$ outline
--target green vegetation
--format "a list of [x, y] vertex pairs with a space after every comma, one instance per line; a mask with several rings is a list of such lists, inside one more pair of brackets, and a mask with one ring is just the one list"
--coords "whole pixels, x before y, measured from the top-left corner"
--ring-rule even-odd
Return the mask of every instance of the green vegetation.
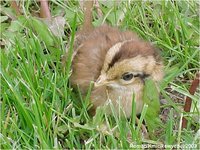
[[[74, 92], [68, 83], [70, 72], [69, 66], [72, 62], [67, 62], [67, 68], [64, 72], [61, 61], [61, 57], [64, 53], [68, 43], [72, 49], [75, 31], [80, 27], [83, 20], [83, 14], [77, 1], [58, 1], [52, 0], [50, 3], [51, 12], [53, 16], [63, 14], [66, 21], [65, 30], [65, 36], [56, 36], [50, 32], [47, 25], [37, 18], [31, 16], [40, 9], [37, 1], [26, 0], [21, 3], [22, 11], [24, 15], [18, 16], [16, 20], [11, 20], [8, 16], [16, 16], [9, 6], [9, 1], [1, 2], [1, 15], [0, 19], [1, 25], [0, 31], [1, 35], [1, 66], [0, 70], [1, 80], [0, 108], [1, 114], [1, 128], [0, 139], [1, 149], [51, 149], [55, 148], [84, 149], [133, 148], [143, 144], [154, 144], [158, 146], [159, 144], [176, 145], [196, 144], [198, 147], [199, 127], [198, 117], [199, 113], [199, 96], [198, 92], [194, 95], [190, 95], [188, 91], [190, 84], [199, 68], [199, 1], [178, 1], [174, 2], [168, 1], [124, 1], [117, 3], [110, 1], [107, 2], [99, 1], [103, 16], [99, 18], [95, 10], [94, 13], [95, 18], [94, 23], [95, 27], [105, 22], [113, 26], [117, 26], [123, 30], [131, 30], [137, 33], [141, 37], [155, 44], [161, 52], [165, 66], [165, 77], [161, 85], [161, 97], [165, 102], [161, 106], [160, 120], [158, 117], [158, 124], [151, 122], [150, 133], [151, 140], [143, 139], [141, 135], [140, 126], [146, 114], [150, 111], [145, 104], [138, 126], [135, 125], [134, 100], [133, 103], [133, 115], [131, 119], [127, 119], [122, 117], [118, 117], [114, 112], [112, 117], [104, 115], [104, 108], [98, 108], [96, 116], [92, 117], [87, 112], [90, 106], [88, 97], [84, 98], [81, 95]], [[183, 108], [184, 96], [190, 96], [193, 102], [192, 111], [188, 113], [183, 112]], [[181, 119], [183, 116], [188, 118], [188, 124], [186, 129], [181, 130]], [[106, 131], [103, 123], [107, 124]], [[152, 116], [156, 116], [153, 111]], [[155, 124], [155, 129], [151, 126]], [[148, 91], [144, 92], [148, 95]]]

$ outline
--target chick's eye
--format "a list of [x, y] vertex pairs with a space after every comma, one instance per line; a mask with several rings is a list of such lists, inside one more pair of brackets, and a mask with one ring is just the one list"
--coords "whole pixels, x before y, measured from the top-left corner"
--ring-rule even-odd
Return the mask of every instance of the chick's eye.
[[126, 81], [128, 81], [132, 79], [133, 78], [133, 74], [131, 73], [125, 73], [122, 75], [122, 79]]

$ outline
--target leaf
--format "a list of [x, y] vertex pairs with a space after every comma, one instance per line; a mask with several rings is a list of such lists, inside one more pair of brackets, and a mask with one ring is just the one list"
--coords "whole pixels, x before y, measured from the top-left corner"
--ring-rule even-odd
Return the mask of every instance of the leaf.
[[9, 18], [6, 16], [0, 16], [0, 23], [1, 23], [7, 20]]
[[116, 4], [111, 1], [99, 1], [100, 3], [109, 8], [113, 7], [114, 4]]
[[163, 89], [167, 87], [169, 85], [167, 84], [174, 80], [175, 76], [176, 77], [179, 72], [179, 66], [178, 65], [174, 65], [176, 66], [166, 68], [165, 71], [165, 75], [164, 79], [160, 84], [161, 89]]
[[66, 125], [62, 125], [58, 127], [57, 128], [58, 132], [62, 133], [66, 133], [69, 129], [70, 128]]
[[18, 32], [22, 30], [23, 28], [23, 27], [19, 21], [17, 20], [15, 20], [11, 22], [11, 24], [8, 29], [9, 31], [14, 32], [18, 31]]
[[120, 20], [123, 20], [124, 16], [124, 12], [121, 10], [116, 10], [116, 12], [112, 12], [108, 15], [107, 19], [111, 24], [113, 26], [117, 24], [119, 24]]
[[91, 125], [86, 124], [82, 125], [78, 123], [75, 122], [74, 125], [75, 127], [87, 130], [94, 130], [95, 128], [96, 127], [91, 127]]
[[166, 127], [166, 131], [165, 140], [166, 144], [170, 145], [174, 144], [175, 138], [175, 136], [173, 134], [173, 126], [174, 122], [173, 117], [173, 112], [171, 109], [170, 112], [169, 117], [171, 117], [167, 120]]
[[[68, 9], [65, 10], [66, 15], [67, 13], [66, 17], [67, 23], [71, 26], [72, 26], [74, 18], [75, 18], [76, 12], [75, 13], [76, 10], [75, 9], [77, 8], [71, 8], [75, 10], [75, 11], [72, 11]], [[78, 17], [77, 20], [77, 25], [79, 21], [78, 22]]]
[[48, 18], [43, 18], [43, 19], [41, 18], [43, 22], [47, 25], [50, 30], [55, 36], [62, 37], [64, 34], [64, 29], [65, 21], [64, 17], [58, 16], [50, 19]]
[[0, 32], [0, 36], [2, 37], [3, 32], [9, 27], [9, 23], [1, 23]]
[[34, 29], [41, 39], [42, 40], [44, 41], [47, 46], [54, 46], [54, 40], [51, 34], [48, 29], [47, 24], [46, 26], [43, 22], [36, 18], [33, 18], [29, 20], [29, 22], [30, 26]]
[[13, 10], [12, 8], [8, 7], [6, 7], [0, 6], [0, 12], [5, 15], [12, 19], [13, 20], [17, 19], [16, 18], [16, 15]]
[[159, 118], [160, 105], [159, 98], [159, 93], [156, 87], [156, 85], [154, 81], [152, 80], [146, 80], [145, 83], [144, 91], [143, 96], [144, 103], [148, 105], [147, 114], [146, 112], [145, 121], [146, 123], [149, 131], [150, 133], [154, 131], [161, 121]]
[[97, 27], [101, 25], [104, 19], [103, 18], [103, 17], [96, 19], [93, 23], [94, 26]]
[[105, 114], [105, 108], [101, 107], [97, 107], [95, 115], [93, 118], [93, 123], [94, 125], [98, 125], [98, 124], [102, 123], [102, 119], [104, 114]]

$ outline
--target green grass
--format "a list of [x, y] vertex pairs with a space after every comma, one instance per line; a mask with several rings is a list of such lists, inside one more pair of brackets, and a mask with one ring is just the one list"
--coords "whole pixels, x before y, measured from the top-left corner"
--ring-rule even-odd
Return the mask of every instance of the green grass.
[[[1, 128], [0, 139], [1, 149], [54, 149], [74, 148], [79, 149], [107, 149], [136, 147], [142, 144], [151, 144], [158, 145], [161, 143], [168, 145], [187, 144], [194, 144], [198, 145], [199, 127], [198, 117], [199, 113], [199, 92], [192, 97], [188, 91], [191, 82], [199, 68], [199, 5], [198, 1], [155, 1], [151, 2], [129, 1], [124, 1], [117, 4], [111, 1], [107, 2], [100, 2], [101, 8], [104, 15], [98, 19], [96, 12], [94, 12], [95, 19], [93, 24], [98, 27], [103, 21], [114, 26], [118, 26], [123, 30], [131, 30], [137, 33], [142, 38], [155, 44], [161, 52], [165, 66], [165, 77], [161, 85], [161, 95], [168, 102], [161, 106], [161, 110], [169, 110], [167, 122], [160, 122], [154, 131], [150, 133], [151, 140], [144, 140], [140, 134], [140, 126], [148, 111], [146, 106], [142, 112], [139, 125], [135, 126], [135, 107], [133, 102], [133, 109], [132, 118], [128, 119], [117, 116], [113, 109], [113, 116], [107, 116], [104, 112], [104, 108], [99, 108], [96, 115], [92, 117], [88, 114], [89, 104], [89, 95], [85, 98], [79, 94], [74, 92], [68, 83], [71, 61], [68, 61], [66, 70], [64, 71], [60, 60], [65, 50], [66, 44], [70, 45], [70, 53], [73, 49], [72, 46], [75, 32], [82, 22], [83, 15], [77, 1], [50, 1], [51, 11], [53, 15], [60, 15], [62, 9], [66, 20], [65, 31], [66, 35], [63, 37], [57, 37], [53, 35], [43, 23], [36, 18], [31, 17], [32, 9], [40, 9], [35, 1], [28, 0], [21, 4], [25, 15], [17, 18], [17, 20], [10, 21], [6, 14], [14, 14], [8, 6], [8, 2], [2, 2], [1, 30], [1, 66], [0, 70], [1, 78], [1, 99], [0, 103], [1, 119]], [[177, 98], [172, 97], [181, 95], [185, 96], [190, 96], [193, 101], [192, 111], [188, 113], [183, 112], [182, 108], [184, 104], [176, 102]], [[180, 126], [182, 116], [188, 117], [188, 125], [186, 129], [181, 130]], [[133, 140], [131, 142], [127, 137], [130, 133]], [[107, 130], [104, 129], [103, 123], [107, 125]], [[173, 92], [166, 90], [170, 88]], [[71, 60], [71, 56], [67, 60]]]

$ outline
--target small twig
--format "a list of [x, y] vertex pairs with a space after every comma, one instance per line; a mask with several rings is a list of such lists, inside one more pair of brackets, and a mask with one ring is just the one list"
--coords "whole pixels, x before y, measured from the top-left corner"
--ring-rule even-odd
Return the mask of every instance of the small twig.
[[11, 9], [12, 7], [15, 11], [17, 15], [21, 15], [21, 12], [19, 7], [18, 6], [16, 1], [14, 0], [10, 2], [11, 6]]
[[40, 2], [40, 17], [43, 18], [51, 18], [51, 15], [48, 4], [48, 0], [39, 0]]
[[[200, 76], [200, 73], [197, 73], [196, 78], [194, 79], [190, 88], [189, 91], [191, 95], [194, 95], [196, 91], [198, 86], [199, 86], [199, 82], [200, 78], [199, 80]], [[192, 102], [191, 98], [187, 96], [186, 99], [186, 101], [184, 107], [184, 111], [186, 112], [190, 112]], [[185, 117], [183, 117], [182, 124], [182, 130], [184, 127], [185, 129], [187, 125], [187, 121]]]

